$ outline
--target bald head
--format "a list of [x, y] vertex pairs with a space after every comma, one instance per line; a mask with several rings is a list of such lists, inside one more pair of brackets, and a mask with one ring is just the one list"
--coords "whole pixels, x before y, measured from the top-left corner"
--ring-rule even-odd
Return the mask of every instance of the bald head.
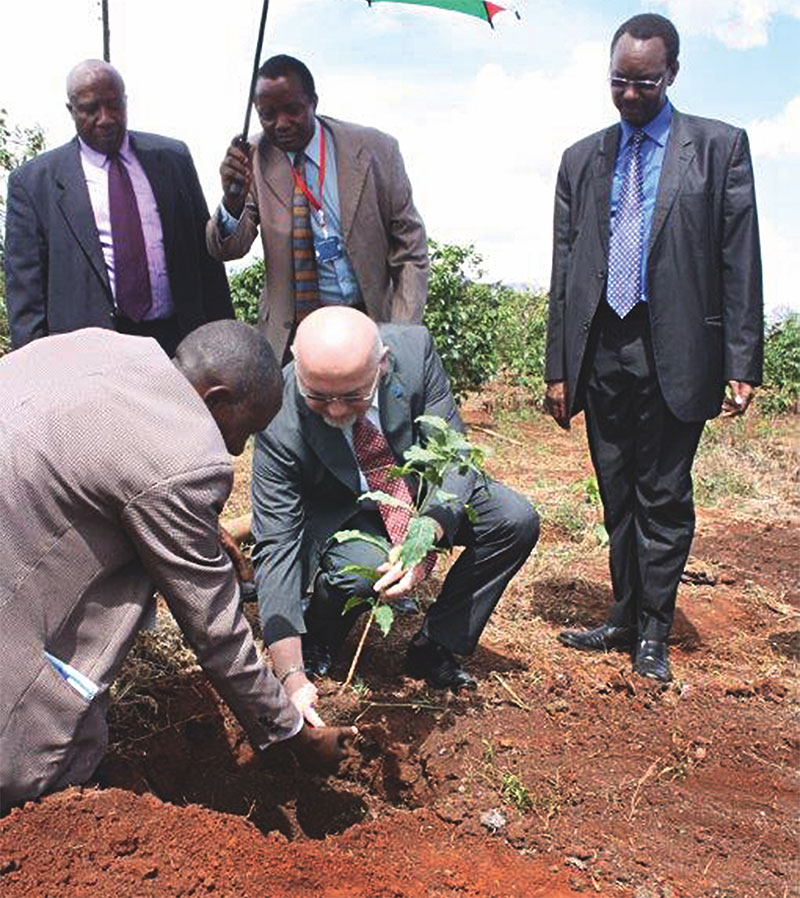
[[293, 347], [296, 363], [306, 377], [321, 375], [333, 380], [348, 379], [370, 364], [374, 368], [382, 347], [377, 327], [368, 316], [352, 308], [336, 306], [328, 306], [316, 311], [304, 319], [298, 327]]
[[[298, 384], [309, 408], [322, 416], [328, 424], [339, 427], [352, 425], [354, 419], [365, 412], [369, 405], [368, 395], [373, 392], [386, 357], [386, 351], [382, 343], [376, 324], [365, 314], [347, 307], [329, 306], [316, 311], [303, 320], [298, 328], [293, 346]], [[337, 397], [336, 401], [315, 401], [308, 397]], [[360, 397], [362, 402], [351, 401]]]
[[98, 80], [109, 80], [116, 84], [120, 92], [124, 97], [125, 89], [123, 79], [117, 70], [110, 63], [96, 59], [87, 59], [75, 65], [67, 75], [66, 88], [68, 100], [72, 102], [77, 91]]
[[74, 121], [78, 135], [89, 147], [105, 155], [112, 155], [118, 151], [123, 141], [127, 127], [125, 86], [122, 78], [114, 67], [102, 60], [90, 59], [77, 64], [70, 72], [67, 78], [68, 109]]
[[278, 411], [282, 401], [282, 375], [273, 351], [263, 336], [253, 328], [240, 322], [225, 320], [212, 322], [197, 328], [181, 341], [177, 349], [174, 362], [205, 402], [219, 427], [229, 451], [235, 455], [240, 454], [248, 437], [266, 426]]

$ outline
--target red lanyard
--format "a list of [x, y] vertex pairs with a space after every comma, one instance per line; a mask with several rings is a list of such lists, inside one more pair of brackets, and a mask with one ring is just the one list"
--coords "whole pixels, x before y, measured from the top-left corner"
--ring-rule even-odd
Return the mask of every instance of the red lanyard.
[[321, 145], [320, 154], [320, 174], [319, 178], [320, 184], [320, 195], [319, 200], [314, 196], [303, 178], [294, 166], [292, 166], [292, 174], [296, 185], [305, 195], [309, 202], [317, 213], [322, 209], [323, 202], [323, 191], [326, 168], [326, 145], [325, 132], [323, 127], [320, 123], [320, 141]]

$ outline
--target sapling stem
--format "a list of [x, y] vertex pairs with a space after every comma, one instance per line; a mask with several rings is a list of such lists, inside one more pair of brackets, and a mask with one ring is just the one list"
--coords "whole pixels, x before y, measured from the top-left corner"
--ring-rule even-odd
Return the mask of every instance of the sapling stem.
[[375, 615], [377, 604], [372, 606], [353, 658], [346, 679], [341, 688], [340, 692], [344, 692], [348, 687], [352, 680], [369, 630]]

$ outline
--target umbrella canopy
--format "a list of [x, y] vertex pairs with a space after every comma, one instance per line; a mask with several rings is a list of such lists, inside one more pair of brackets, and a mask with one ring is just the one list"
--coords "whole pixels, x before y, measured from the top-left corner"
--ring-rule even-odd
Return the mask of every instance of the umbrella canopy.
[[[484, 2], [484, 0], [367, 0], [370, 6], [374, 3], [381, 2], [398, 2], [435, 7], [471, 15], [486, 21], [493, 27], [492, 23], [495, 15], [509, 8], [492, 2]], [[512, 10], [518, 18], [519, 14], [516, 10]]]

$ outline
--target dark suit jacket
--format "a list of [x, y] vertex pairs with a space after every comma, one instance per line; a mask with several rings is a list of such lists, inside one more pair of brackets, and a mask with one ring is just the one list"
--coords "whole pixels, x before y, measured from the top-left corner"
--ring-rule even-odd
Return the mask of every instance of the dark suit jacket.
[[[80, 157], [78, 138], [39, 156], [15, 171], [9, 179], [6, 224], [5, 258], [7, 302], [12, 344], [14, 349], [36, 338], [89, 326], [112, 328], [113, 299]], [[181, 336], [207, 321], [234, 317], [224, 267], [207, 254], [204, 232], [208, 211], [189, 150], [184, 143], [156, 135], [129, 131], [130, 143], [151, 184], [160, 215], [170, 284]]]
[[[321, 417], [310, 411], [297, 392], [293, 362], [284, 369], [285, 381], [283, 407], [267, 429], [257, 435], [253, 463], [252, 492], [252, 530], [256, 543], [253, 552], [262, 626], [267, 644], [305, 631], [301, 607], [304, 588], [309, 584], [328, 538], [359, 510], [360, 483], [356, 460], [341, 431], [326, 425]], [[382, 325], [379, 332], [390, 350], [391, 368], [378, 387], [381, 425], [397, 458], [423, 435], [415, 419], [422, 414], [438, 415], [460, 431], [463, 427], [445, 373], [426, 327], [415, 325]], [[442, 525], [445, 542], [452, 544], [475, 482], [475, 474], [446, 476], [442, 489], [456, 495], [460, 501], [431, 509], [428, 513]]]
[[[660, 386], [669, 410], [681, 421], [702, 421], [719, 413], [725, 383], [730, 379], [759, 384], [762, 376], [763, 322], [760, 247], [752, 168], [746, 132], [728, 124], [679, 113], [676, 109], [661, 173], [648, 252], [647, 286], [653, 347]], [[567, 382], [572, 414], [582, 407], [579, 380], [594, 315], [606, 291], [611, 186], [621, 129], [618, 123], [571, 146], [563, 155], [556, 188], [553, 257], [545, 380]]]

